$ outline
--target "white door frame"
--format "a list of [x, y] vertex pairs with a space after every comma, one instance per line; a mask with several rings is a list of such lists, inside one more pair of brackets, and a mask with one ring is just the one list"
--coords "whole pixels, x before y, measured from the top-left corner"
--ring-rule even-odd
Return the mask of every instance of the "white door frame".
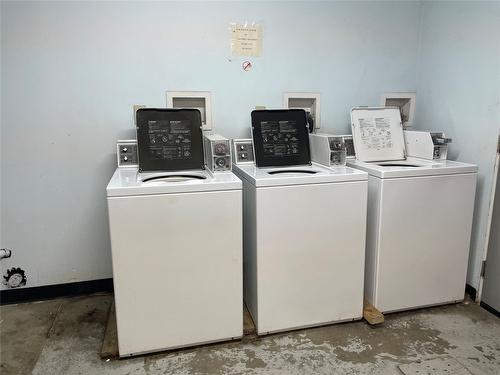
[[[485, 242], [483, 250], [483, 256], [482, 261], [485, 262], [487, 258], [490, 239], [490, 234], [492, 222], [495, 199], [499, 169], [500, 159], [500, 134], [498, 138], [497, 151], [493, 173], [492, 181], [492, 185], [488, 215], [486, 234]], [[481, 302], [482, 295], [484, 283], [484, 275], [481, 275], [480, 278], [476, 298], [476, 302], [479, 303]]]

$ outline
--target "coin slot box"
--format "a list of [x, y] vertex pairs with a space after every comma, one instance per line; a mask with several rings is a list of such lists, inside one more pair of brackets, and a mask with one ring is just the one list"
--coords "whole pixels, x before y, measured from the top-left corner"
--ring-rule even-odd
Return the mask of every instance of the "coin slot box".
[[230, 171], [232, 166], [231, 159], [231, 147], [229, 139], [217, 134], [204, 134], [204, 141], [205, 163], [209, 169], [213, 172]]

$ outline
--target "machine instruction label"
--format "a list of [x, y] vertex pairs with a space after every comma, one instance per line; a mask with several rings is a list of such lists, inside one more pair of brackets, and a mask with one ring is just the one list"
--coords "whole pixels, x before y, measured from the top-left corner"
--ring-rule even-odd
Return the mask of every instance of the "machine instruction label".
[[374, 149], [378, 150], [385, 149], [391, 149], [393, 145], [391, 129], [391, 119], [383, 117], [375, 117], [371, 118], [360, 118], [359, 121], [360, 134], [363, 145], [368, 149]]
[[265, 121], [261, 123], [261, 129], [264, 152], [264, 157], [272, 157], [276, 156], [285, 157], [299, 154], [300, 150], [299, 139], [297, 135], [298, 131], [296, 121]]
[[184, 160], [192, 158], [192, 147], [191, 138], [192, 138], [190, 121], [186, 120], [155, 120], [153, 121], [148, 121], [149, 147], [150, 154], [153, 159], [160, 160]]

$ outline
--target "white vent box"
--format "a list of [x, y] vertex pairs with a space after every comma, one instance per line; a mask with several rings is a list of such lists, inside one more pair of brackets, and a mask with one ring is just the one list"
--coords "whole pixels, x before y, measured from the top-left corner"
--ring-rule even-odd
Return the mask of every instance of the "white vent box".
[[403, 127], [411, 127], [414, 122], [415, 111], [416, 93], [414, 92], [403, 92], [399, 93], [384, 93], [381, 98], [381, 107], [398, 107], [400, 110]]
[[166, 91], [167, 108], [180, 108], [197, 109], [201, 112], [202, 124], [203, 130], [212, 130], [212, 118], [211, 97], [211, 93], [207, 91]]
[[296, 92], [285, 92], [283, 95], [283, 107], [287, 109], [303, 109], [310, 114], [314, 123], [314, 128], [320, 128], [321, 124], [321, 120], [320, 115], [321, 115], [320, 104], [320, 93]]

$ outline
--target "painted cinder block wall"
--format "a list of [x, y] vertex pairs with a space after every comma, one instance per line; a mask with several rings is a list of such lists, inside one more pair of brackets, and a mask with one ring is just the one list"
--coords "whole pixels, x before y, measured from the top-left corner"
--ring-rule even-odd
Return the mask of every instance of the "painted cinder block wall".
[[471, 246], [467, 282], [477, 288], [480, 279], [481, 265], [486, 237], [487, 221], [491, 195], [493, 172], [500, 129], [500, 2], [423, 2], [421, 10], [420, 45], [417, 84], [416, 128], [424, 130], [438, 129], [443, 131], [454, 140], [450, 147], [449, 159], [475, 163], [479, 168]]
[[[134, 135], [132, 112], [133, 104], [165, 107], [165, 90], [208, 90], [212, 92], [214, 130], [230, 137], [249, 136], [250, 111], [257, 105], [280, 108], [284, 91], [313, 91], [322, 93], [322, 131], [342, 133], [349, 132], [349, 109], [356, 105], [378, 105], [382, 92], [419, 90], [417, 117], [430, 118], [423, 108], [427, 100], [420, 95], [429, 74], [419, 66], [426, 63], [421, 54], [433, 41], [424, 31], [428, 6], [419, 2], [306, 2], [126, 2], [1, 2], [1, 246], [13, 249], [13, 257], [0, 261], [1, 273], [14, 266], [23, 268], [27, 275], [27, 287], [99, 279], [112, 277], [105, 195], [105, 187], [115, 167], [114, 142]], [[252, 59], [253, 69], [245, 73], [240, 66], [245, 59], [230, 57], [229, 24], [246, 22], [260, 22], [264, 29], [262, 57]], [[459, 155], [464, 160], [476, 162], [474, 155]]]

